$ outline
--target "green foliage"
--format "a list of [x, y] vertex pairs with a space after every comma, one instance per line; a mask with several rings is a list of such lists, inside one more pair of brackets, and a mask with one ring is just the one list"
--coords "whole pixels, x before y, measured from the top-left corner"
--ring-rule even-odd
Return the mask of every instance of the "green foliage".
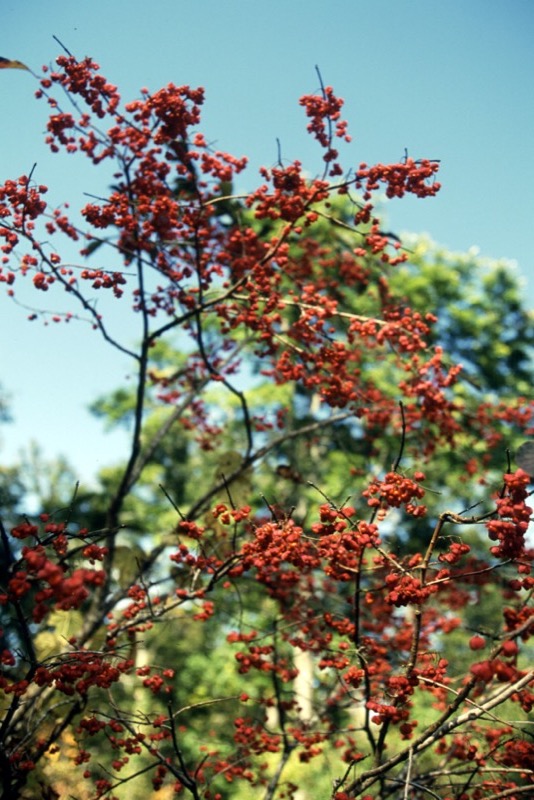
[[451, 360], [461, 362], [472, 382], [472, 387], [480, 392], [497, 397], [510, 396], [529, 396], [531, 391], [534, 339], [533, 312], [525, 308], [521, 284], [515, 265], [504, 260], [495, 260], [479, 257], [475, 249], [466, 253], [452, 253], [431, 241], [428, 237], [408, 236], [404, 241], [410, 253], [409, 263], [400, 266], [392, 278], [392, 286], [403, 293], [410, 305], [421, 311], [434, 309], [440, 313], [435, 332], [435, 341], [441, 345]]

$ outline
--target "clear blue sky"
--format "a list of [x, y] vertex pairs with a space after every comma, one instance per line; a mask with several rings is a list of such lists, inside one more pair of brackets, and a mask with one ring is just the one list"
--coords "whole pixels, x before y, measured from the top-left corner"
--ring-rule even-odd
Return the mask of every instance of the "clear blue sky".
[[[202, 128], [210, 141], [237, 155], [249, 155], [251, 166], [242, 188], [251, 188], [258, 165], [276, 162], [279, 137], [284, 159], [300, 158], [311, 173], [320, 168], [317, 149], [305, 133], [305, 120], [297, 98], [317, 89], [316, 63], [325, 79], [346, 102], [345, 113], [354, 142], [344, 150], [344, 164], [399, 160], [407, 147], [411, 156], [441, 158], [443, 190], [435, 200], [399, 202], [388, 207], [390, 225], [397, 231], [427, 232], [437, 241], [456, 251], [478, 246], [483, 256], [510, 258], [529, 282], [525, 292], [534, 307], [534, 257], [532, 243], [534, 200], [534, 102], [534, 2], [530, 0], [282, 0], [189, 0], [2, 0], [0, 55], [25, 62], [36, 71], [60, 53], [54, 34], [78, 57], [91, 55], [127, 101], [137, 96], [142, 85], [154, 90], [170, 81], [205, 86], [207, 96]], [[25, 321], [26, 312], [13, 307], [0, 292], [0, 383], [9, 394], [15, 423], [0, 429], [0, 459], [7, 464], [31, 438], [41, 442], [48, 457], [65, 452], [85, 479], [117, 455], [120, 439], [106, 436], [85, 410], [91, 400], [124, 381], [131, 365], [105, 348], [85, 326], [47, 327]], [[50, 186], [51, 200], [70, 200], [73, 207], [84, 204], [83, 192], [103, 193], [105, 180], [78, 160], [50, 156], [42, 141], [47, 106], [34, 100], [35, 81], [24, 71], [0, 71], [2, 122], [0, 129], [0, 181], [26, 173], [36, 161], [35, 179]]]

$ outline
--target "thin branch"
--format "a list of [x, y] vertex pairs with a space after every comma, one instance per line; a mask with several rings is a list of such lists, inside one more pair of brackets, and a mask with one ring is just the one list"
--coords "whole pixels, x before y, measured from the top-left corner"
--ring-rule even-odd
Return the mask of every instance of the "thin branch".
[[404, 405], [402, 401], [399, 401], [399, 405], [401, 416], [401, 421], [402, 425], [401, 430], [401, 440], [398, 454], [392, 469], [393, 473], [398, 471], [402, 458], [405, 446], [406, 436], [406, 422], [404, 410]]
[[[485, 800], [502, 800], [509, 797], [514, 796], [525, 793], [526, 794], [532, 792], [532, 785], [518, 786], [512, 787], [497, 793], [486, 796]], [[532, 772], [529, 773], [532, 775]]]
[[56, 35], [51, 36], [59, 45], [65, 52], [69, 57], [73, 57], [72, 54], [61, 41]]
[[165, 488], [162, 484], [158, 484], [159, 487], [182, 521], [186, 519], [179, 508]]
[[401, 751], [375, 768], [367, 771], [348, 786], [345, 790], [349, 793], [364, 792], [384, 775], [396, 766], [408, 759], [410, 751], [415, 755], [429, 748], [436, 742], [456, 729], [479, 718], [490, 709], [502, 703], [511, 696], [529, 684], [534, 678], [534, 669], [530, 671], [513, 683], [505, 687], [498, 693], [477, 708], [456, 716], [452, 716], [468, 695], [476, 681], [472, 680], [465, 686], [451, 706], [416, 740], [407, 748]]
[[42, 245], [30, 236], [22, 231], [21, 233], [29, 242], [34, 250], [38, 252], [40, 257], [50, 270], [54, 277], [68, 292], [74, 296], [81, 305], [83, 309], [89, 313], [91, 317], [91, 323], [101, 334], [105, 341], [116, 349], [134, 359], [139, 361], [139, 356], [133, 351], [122, 345], [109, 334], [100, 316], [95, 309], [76, 286], [68, 282], [61, 272], [61, 266], [54, 266], [44, 251]]
[[345, 420], [354, 416], [354, 412], [350, 411], [333, 415], [327, 419], [314, 422], [292, 431], [288, 431], [272, 440], [266, 445], [249, 454], [233, 472], [226, 475], [224, 480], [221, 480], [205, 493], [190, 509], [187, 515], [187, 519], [194, 520], [213, 497], [223, 490], [226, 484], [230, 485], [234, 481], [238, 479], [250, 466], [263, 458], [271, 451], [286, 442]]
[[282, 691], [278, 674], [277, 675], [276, 667], [278, 660], [277, 637], [277, 624], [275, 619], [273, 637], [274, 659], [274, 668], [272, 672], [272, 679], [276, 701], [276, 706], [278, 713], [283, 744], [282, 752], [276, 769], [268, 785], [264, 796], [264, 800], [273, 800], [283, 771], [296, 745], [290, 741], [286, 728], [287, 720], [287, 715], [282, 695]]
[[[333, 137], [332, 120], [330, 115], [327, 115], [328, 137], [328, 149], [330, 150], [332, 146]], [[317, 74], [319, 81], [322, 96], [325, 101], [327, 100], [327, 97], [325, 88], [321, 73], [318, 65], [315, 65], [315, 70]], [[322, 178], [323, 180], [327, 177], [329, 168], [329, 162], [327, 161], [324, 168]]]
[[[26, 180], [26, 196], [28, 193], [30, 184], [32, 177], [37, 165], [35, 161]], [[25, 229], [26, 209], [28, 209], [25, 202], [22, 213], [21, 226], [23, 232]]]

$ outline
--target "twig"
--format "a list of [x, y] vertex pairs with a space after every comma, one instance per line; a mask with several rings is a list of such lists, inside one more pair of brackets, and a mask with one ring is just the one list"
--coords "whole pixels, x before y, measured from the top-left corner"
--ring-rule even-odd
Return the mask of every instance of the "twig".
[[[26, 180], [26, 196], [29, 190], [29, 185], [31, 181], [34, 171], [37, 165], [35, 161]], [[27, 205], [25, 201], [22, 213], [21, 228], [24, 232], [25, 228], [25, 222]]]
[[73, 57], [72, 53], [71, 53], [56, 35], [51, 36], [60, 46], [66, 53], [69, 57]]
[[165, 488], [162, 484], [157, 484], [174, 509], [180, 517], [183, 522], [186, 519], [179, 508]]
[[512, 695], [528, 685], [534, 678], [534, 670], [531, 670], [515, 682], [505, 687], [498, 693], [477, 708], [456, 716], [452, 716], [460, 705], [467, 697], [476, 681], [472, 680], [466, 685], [449, 708], [442, 714], [440, 718], [409, 747], [401, 751], [375, 768], [369, 770], [351, 783], [345, 790], [349, 793], [363, 792], [394, 767], [408, 759], [410, 751], [415, 755], [427, 749], [437, 741], [464, 724], [475, 721], [492, 708], [502, 703]]
[[410, 748], [408, 755], [408, 760], [404, 791], [404, 795], [403, 796], [404, 800], [408, 800], [409, 796], [409, 790], [411, 775], [413, 764], [413, 750]]
[[398, 455], [395, 462], [393, 466], [393, 472], [397, 472], [401, 462], [405, 445], [406, 435], [406, 424], [403, 401], [399, 401], [399, 405], [401, 416], [402, 423], [401, 434], [401, 439], [399, 451]]

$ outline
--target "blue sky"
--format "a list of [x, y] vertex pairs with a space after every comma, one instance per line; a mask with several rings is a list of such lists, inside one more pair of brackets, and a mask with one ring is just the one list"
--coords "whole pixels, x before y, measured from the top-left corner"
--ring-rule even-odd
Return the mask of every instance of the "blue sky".
[[[252, 188], [258, 166], [276, 162], [278, 137], [284, 160], [299, 158], [310, 172], [320, 171], [320, 154], [308, 135], [299, 96], [317, 89], [316, 63], [324, 79], [343, 99], [353, 141], [342, 150], [344, 165], [400, 160], [406, 147], [413, 157], [440, 158], [442, 190], [436, 199], [404, 201], [388, 205], [389, 224], [396, 231], [428, 232], [438, 242], [460, 252], [476, 245], [484, 256], [511, 259], [528, 282], [525, 289], [529, 305], [534, 308], [534, 257], [531, 243], [534, 203], [534, 104], [531, 97], [534, 74], [534, 4], [529, 0], [328, 0], [271, 0], [266, 3], [240, 0], [111, 0], [3, 0], [0, 55], [25, 61], [36, 72], [60, 53], [55, 34], [75, 56], [92, 55], [110, 81], [118, 85], [125, 100], [136, 98], [142, 85], [154, 90], [169, 82], [206, 87], [202, 130], [219, 148], [251, 159], [241, 188]], [[85, 325], [58, 327], [25, 322], [27, 312], [14, 306], [0, 293], [0, 383], [10, 396], [14, 423], [0, 429], [0, 458], [5, 465], [32, 439], [40, 442], [47, 457], [66, 453], [84, 480], [120, 454], [121, 437], [106, 435], [85, 409], [94, 398], [128, 379], [130, 364], [103, 346]], [[106, 189], [106, 178], [81, 161], [50, 155], [43, 142], [47, 105], [34, 99], [35, 81], [26, 72], [0, 71], [0, 98], [3, 111], [0, 132], [0, 181], [28, 172], [36, 162], [35, 179], [50, 186], [50, 201], [70, 200], [72, 208], [85, 204], [84, 192], [100, 194]], [[136, 338], [135, 327], [123, 334]], [[120, 324], [132, 324], [124, 314]]]

